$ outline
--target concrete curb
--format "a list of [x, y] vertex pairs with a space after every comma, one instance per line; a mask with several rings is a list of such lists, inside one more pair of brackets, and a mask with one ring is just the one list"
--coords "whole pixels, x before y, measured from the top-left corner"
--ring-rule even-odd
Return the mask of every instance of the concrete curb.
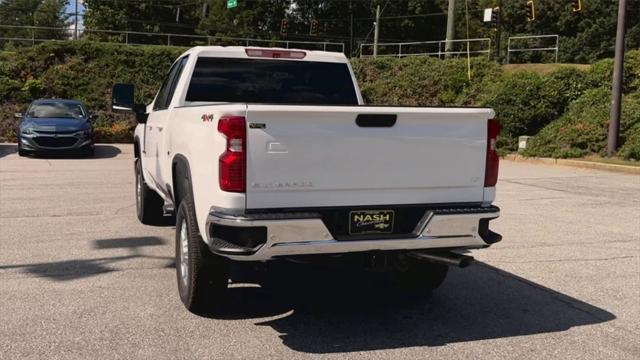
[[554, 165], [567, 166], [590, 169], [608, 171], [631, 174], [640, 175], [640, 167], [624, 165], [603, 163], [584, 160], [562, 159], [531, 157], [526, 157], [516, 154], [509, 154], [502, 158], [503, 159], [516, 162], [522, 162], [538, 164]]

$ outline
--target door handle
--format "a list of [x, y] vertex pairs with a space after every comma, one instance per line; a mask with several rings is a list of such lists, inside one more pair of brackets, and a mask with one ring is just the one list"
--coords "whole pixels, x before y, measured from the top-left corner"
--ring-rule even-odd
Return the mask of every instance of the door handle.
[[153, 128], [152, 126], [148, 125], [147, 128], [150, 132]]
[[160, 131], [162, 131], [164, 127], [165, 126], [159, 125], [157, 125], [156, 128]]
[[356, 119], [356, 124], [360, 127], [391, 127], [395, 124], [397, 119], [397, 115], [393, 114], [359, 114]]

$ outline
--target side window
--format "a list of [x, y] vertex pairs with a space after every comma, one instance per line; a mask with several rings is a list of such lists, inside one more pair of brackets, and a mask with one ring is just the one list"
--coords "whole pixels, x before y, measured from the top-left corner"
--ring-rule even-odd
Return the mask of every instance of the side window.
[[154, 103], [153, 110], [162, 110], [168, 108], [171, 101], [177, 85], [177, 83], [188, 58], [188, 55], [176, 61], [171, 68], [167, 77], [163, 83], [159, 91], [155, 102]]

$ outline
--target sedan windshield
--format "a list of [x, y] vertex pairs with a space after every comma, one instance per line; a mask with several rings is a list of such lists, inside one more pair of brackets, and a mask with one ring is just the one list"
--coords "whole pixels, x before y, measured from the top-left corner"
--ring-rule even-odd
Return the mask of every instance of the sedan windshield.
[[44, 102], [40, 103], [34, 104], [28, 109], [27, 116], [33, 118], [62, 118], [81, 119], [86, 118], [86, 113], [82, 105], [77, 103], [51, 102]]

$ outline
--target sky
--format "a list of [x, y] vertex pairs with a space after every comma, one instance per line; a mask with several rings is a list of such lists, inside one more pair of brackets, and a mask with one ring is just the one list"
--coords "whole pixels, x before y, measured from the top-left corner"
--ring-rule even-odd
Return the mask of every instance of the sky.
[[[69, 14], [73, 14], [75, 11], [75, 2], [78, 1], [78, 13], [80, 14], [78, 18], [79, 28], [80, 29], [84, 28], [83, 27], [83, 22], [82, 13], [83, 15], [85, 9], [83, 5], [83, 0], [68, 0], [68, 3], [66, 8], [66, 12]], [[75, 29], [74, 23], [69, 26], [71, 29]], [[70, 19], [73, 21], [74, 19], [75, 18]]]

